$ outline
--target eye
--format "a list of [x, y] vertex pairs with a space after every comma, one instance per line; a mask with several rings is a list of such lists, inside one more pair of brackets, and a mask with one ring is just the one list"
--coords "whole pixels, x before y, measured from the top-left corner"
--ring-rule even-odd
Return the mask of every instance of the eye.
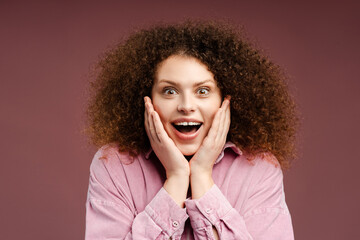
[[208, 95], [210, 90], [207, 88], [199, 88], [197, 91], [198, 94], [201, 95]]
[[173, 95], [177, 93], [175, 89], [171, 88], [164, 88], [163, 91], [164, 94], [167, 95]]

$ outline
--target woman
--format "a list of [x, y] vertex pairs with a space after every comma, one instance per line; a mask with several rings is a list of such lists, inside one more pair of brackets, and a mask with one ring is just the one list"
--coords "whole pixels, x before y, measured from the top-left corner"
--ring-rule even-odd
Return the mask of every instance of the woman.
[[187, 21], [182, 23], [158, 25], [137, 32], [107, 52], [99, 63], [100, 68], [96, 80], [92, 85], [92, 98], [88, 109], [89, 123], [89, 133], [95, 145], [102, 146], [96, 154], [90, 168], [90, 180], [87, 202], [86, 239], [294, 239], [290, 214], [287, 208], [283, 189], [282, 170], [289, 167], [289, 160], [294, 157], [294, 143], [297, 121], [294, 103], [288, 91], [284, 77], [279, 68], [253, 48], [240, 31], [230, 25], [216, 22]]

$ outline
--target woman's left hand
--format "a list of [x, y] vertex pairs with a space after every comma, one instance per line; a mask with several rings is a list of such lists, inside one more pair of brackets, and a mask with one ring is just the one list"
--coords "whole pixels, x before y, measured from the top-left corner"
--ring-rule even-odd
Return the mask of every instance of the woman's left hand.
[[195, 176], [202, 176], [211, 177], [213, 165], [217, 158], [221, 152], [225, 144], [230, 125], [230, 97], [226, 97], [223, 102], [221, 107], [220, 107], [215, 115], [212, 125], [207, 135], [204, 139], [200, 147], [190, 161], [190, 175]]

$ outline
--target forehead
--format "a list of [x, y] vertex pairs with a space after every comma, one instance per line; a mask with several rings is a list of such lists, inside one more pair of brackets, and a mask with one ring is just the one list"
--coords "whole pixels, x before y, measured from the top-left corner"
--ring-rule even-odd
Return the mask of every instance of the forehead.
[[214, 79], [214, 74], [208, 70], [208, 67], [197, 59], [193, 57], [181, 56], [171, 56], [163, 61], [158, 65], [157, 70], [155, 76], [155, 84], [160, 83], [164, 81], [171, 81], [179, 83], [195, 83], [205, 81], [212, 82], [216, 83]]

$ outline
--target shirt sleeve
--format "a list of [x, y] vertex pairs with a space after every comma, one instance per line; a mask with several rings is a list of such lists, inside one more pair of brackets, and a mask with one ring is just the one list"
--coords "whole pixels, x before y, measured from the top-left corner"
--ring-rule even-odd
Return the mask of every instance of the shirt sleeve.
[[184, 229], [185, 222], [188, 217], [186, 210], [177, 205], [164, 188], [161, 188], [157, 194], [141, 213], [136, 213], [128, 191], [126, 191], [126, 186], [115, 186], [114, 180], [102, 160], [94, 158], [93, 162], [90, 168], [90, 176], [88, 194], [86, 204], [86, 225], [85, 240], [100, 239], [162, 239], [180, 239], [182, 233]]
[[265, 162], [266, 167], [261, 167], [260, 174], [261, 176], [252, 189], [245, 204], [245, 213], [242, 215], [232, 206], [215, 183], [210, 190], [199, 199], [187, 200], [185, 203], [192, 227], [194, 231], [195, 240], [214, 239], [212, 227], [215, 227], [219, 235], [219, 239], [258, 240], [293, 240], [294, 238], [290, 214], [286, 206], [283, 189], [283, 178], [281, 169]]

